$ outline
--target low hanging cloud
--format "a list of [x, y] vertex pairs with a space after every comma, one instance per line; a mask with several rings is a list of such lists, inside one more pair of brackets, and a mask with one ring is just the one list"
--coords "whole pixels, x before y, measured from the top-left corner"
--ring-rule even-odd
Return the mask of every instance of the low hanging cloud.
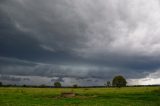
[[[73, 78], [76, 80], [84, 78], [88, 81], [88, 78], [95, 80], [97, 82], [100, 80], [111, 80], [115, 75], [120, 74], [124, 75], [128, 79], [134, 79], [147, 78], [155, 72], [159, 78], [160, 61], [159, 56], [160, 58], [160, 24], [158, 23], [160, 19], [160, 4], [159, 0], [145, 1], [147, 0], [132, 0], [134, 1], [126, 0], [78, 0], [33, 0], [4, 0], [0, 2], [0, 48], [0, 74], [13, 75], [34, 76], [47, 77], [49, 78], [56, 77], [61, 79], [70, 78], [65, 80], [69, 81]], [[156, 79], [154, 76], [150, 79]], [[133, 80], [130, 82], [134, 83]]]

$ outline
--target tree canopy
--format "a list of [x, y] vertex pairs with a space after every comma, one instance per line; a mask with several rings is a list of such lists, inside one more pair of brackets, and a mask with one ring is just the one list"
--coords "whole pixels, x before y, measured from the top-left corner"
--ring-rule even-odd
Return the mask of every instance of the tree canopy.
[[61, 87], [61, 83], [59, 82], [55, 82], [54, 85], [54, 87], [59, 88]]
[[107, 87], [110, 87], [111, 86], [111, 82], [109, 81], [107, 81]]
[[112, 82], [112, 86], [118, 87], [122, 87], [126, 86], [127, 82], [125, 78], [123, 76], [119, 75], [120, 76], [116, 76], [114, 77]]

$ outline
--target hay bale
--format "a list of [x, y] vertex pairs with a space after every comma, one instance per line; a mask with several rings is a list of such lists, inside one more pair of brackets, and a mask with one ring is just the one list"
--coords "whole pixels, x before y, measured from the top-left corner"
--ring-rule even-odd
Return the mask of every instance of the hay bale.
[[77, 95], [73, 92], [63, 92], [62, 91], [61, 96], [67, 98], [75, 97]]

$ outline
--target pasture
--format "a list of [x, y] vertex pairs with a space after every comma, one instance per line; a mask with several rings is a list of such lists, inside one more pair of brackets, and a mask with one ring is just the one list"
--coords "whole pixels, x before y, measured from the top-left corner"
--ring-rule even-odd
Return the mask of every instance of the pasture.
[[[134, 87], [114, 88], [18, 88], [14, 87], [6, 88], [1, 87], [0, 90], [0, 106], [160, 106], [160, 88], [158, 87]], [[71, 98], [65, 98], [60, 96], [61, 92], [69, 92], [72, 91], [76, 93], [76, 96]]]

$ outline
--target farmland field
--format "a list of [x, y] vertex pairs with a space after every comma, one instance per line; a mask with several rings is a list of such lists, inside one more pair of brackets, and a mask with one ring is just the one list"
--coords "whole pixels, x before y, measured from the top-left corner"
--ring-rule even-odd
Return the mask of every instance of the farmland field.
[[[116, 88], [73, 88], [75, 89], [69, 88], [12, 88], [14, 87], [7, 88], [2, 88], [4, 87], [0, 88], [0, 106], [160, 106], [160, 88], [158, 87], [136, 87]], [[72, 91], [76, 93], [76, 96], [71, 98], [64, 98], [60, 96], [61, 92], [69, 92]]]

